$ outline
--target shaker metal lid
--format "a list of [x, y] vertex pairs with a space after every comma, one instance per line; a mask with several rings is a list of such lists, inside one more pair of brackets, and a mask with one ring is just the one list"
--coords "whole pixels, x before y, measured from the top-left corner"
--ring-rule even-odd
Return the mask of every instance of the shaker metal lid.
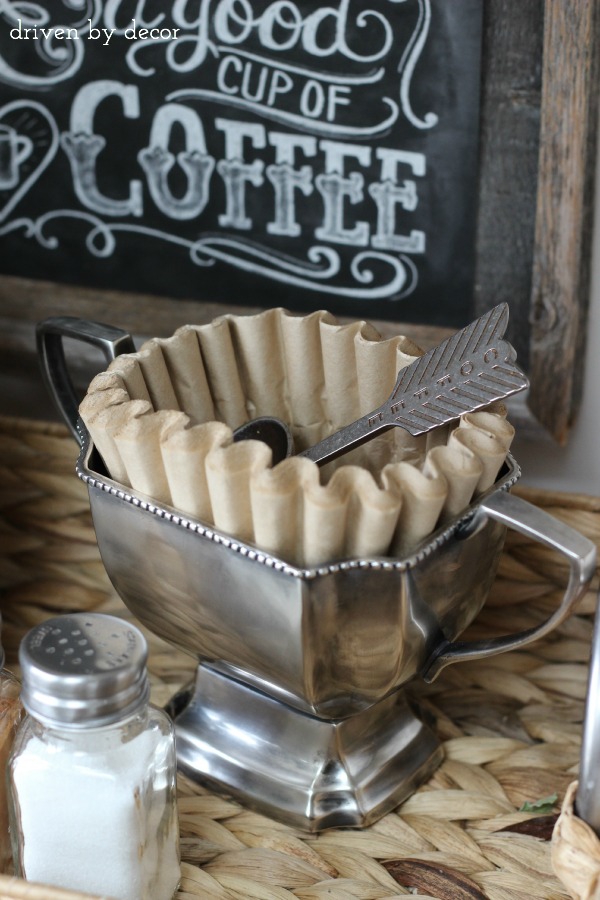
[[118, 618], [102, 614], [77, 614], [60, 615], [46, 621], [29, 631], [20, 645], [19, 658], [22, 671], [21, 699], [25, 708], [33, 717], [46, 724], [57, 724], [74, 728], [108, 724], [126, 717], [147, 701], [149, 694], [149, 685], [146, 668], [148, 650], [146, 640], [138, 628]]

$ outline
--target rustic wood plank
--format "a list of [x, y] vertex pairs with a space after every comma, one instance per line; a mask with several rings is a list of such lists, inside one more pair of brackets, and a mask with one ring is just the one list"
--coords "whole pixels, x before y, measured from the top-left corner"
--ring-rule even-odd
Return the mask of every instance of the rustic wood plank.
[[529, 358], [529, 302], [535, 231], [535, 201], [539, 146], [540, 107], [542, 90], [543, 3], [524, 3], [519, 0], [485, 0], [483, 57], [484, 61], [480, 121], [479, 201], [477, 227], [474, 314], [480, 315], [501, 301], [509, 303], [511, 310], [508, 337], [517, 351], [520, 365], [527, 370]]
[[[0, 319], [4, 320], [5, 327], [0, 329], [0, 346], [7, 348], [14, 341], [10, 333], [17, 330], [20, 323], [32, 325], [49, 316], [68, 315], [104, 322], [123, 329], [140, 338], [169, 336], [180, 326], [191, 323], [204, 324], [225, 313], [248, 315], [259, 313], [265, 307], [207, 302], [166, 298], [145, 294], [99, 290], [17, 277], [0, 275]], [[454, 329], [417, 323], [402, 323], [368, 319], [385, 337], [404, 333], [425, 350], [439, 343], [451, 334]], [[31, 326], [29, 345], [34, 348], [33, 330]], [[340, 322], [351, 321], [350, 317], [338, 316]], [[6, 363], [0, 359], [0, 372]]]
[[561, 444], [565, 442], [580, 401], [583, 372], [582, 361], [588, 305], [592, 225], [593, 181], [598, 120], [598, 90], [600, 27], [600, 3], [596, 0], [572, 0], [567, 5], [560, 0], [546, 0], [542, 108], [535, 244], [532, 280], [530, 370], [531, 383], [529, 406], [538, 419]]

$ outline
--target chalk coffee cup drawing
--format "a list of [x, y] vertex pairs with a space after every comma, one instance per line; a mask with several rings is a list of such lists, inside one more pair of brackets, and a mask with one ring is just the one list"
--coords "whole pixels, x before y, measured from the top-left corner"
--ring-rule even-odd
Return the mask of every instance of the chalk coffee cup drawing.
[[[255, 809], [306, 830], [368, 825], [402, 802], [434, 772], [444, 756], [438, 736], [405, 689], [410, 680], [433, 681], [445, 666], [520, 648], [549, 633], [567, 617], [587, 587], [595, 570], [596, 548], [587, 538], [538, 508], [509, 493], [521, 473], [510, 453], [496, 483], [453, 521], [436, 531], [408, 557], [340, 560], [311, 569], [299, 569], [111, 480], [83, 424], [75, 421], [77, 405], [62, 346], [63, 336], [75, 337], [101, 349], [107, 360], [136, 349], [130, 336], [121, 330], [64, 316], [38, 324], [38, 348], [45, 380], [65, 420], [82, 445], [75, 471], [87, 485], [98, 545], [106, 572], [126, 605], [156, 635], [198, 658], [196, 678], [174, 695], [168, 707], [176, 725], [178, 764], [191, 778], [234, 796]], [[534, 628], [489, 639], [465, 642], [459, 638], [483, 607], [496, 574], [507, 526], [559, 552], [568, 561], [569, 581], [555, 611]]]
[[17, 186], [20, 179], [20, 167], [31, 154], [33, 150], [33, 143], [30, 138], [25, 135], [21, 135], [11, 126], [4, 124], [0, 124], [0, 190], [8, 190]]

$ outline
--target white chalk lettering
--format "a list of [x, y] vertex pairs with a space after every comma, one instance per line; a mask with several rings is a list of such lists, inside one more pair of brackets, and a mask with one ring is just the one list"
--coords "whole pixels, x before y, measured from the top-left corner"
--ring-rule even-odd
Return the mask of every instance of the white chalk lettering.
[[127, 0], [127, 11], [120, 17], [121, 7], [125, 5], [124, 0], [105, 0], [103, 14], [103, 19], [105, 26], [119, 34], [124, 34], [136, 22], [142, 28], [151, 28], [160, 26], [165, 20], [165, 13], [160, 13], [152, 19], [146, 19], [145, 14], [146, 0], [137, 0], [134, 12], [132, 18], [130, 7], [130, 0]]
[[274, 220], [268, 223], [266, 227], [268, 233], [292, 237], [301, 235], [301, 226], [296, 220], [295, 192], [299, 190], [306, 198], [313, 193], [313, 168], [307, 164], [298, 169], [294, 169], [296, 149], [301, 150], [306, 157], [315, 157], [317, 150], [317, 143], [315, 137], [275, 132], [269, 134], [269, 144], [275, 148], [275, 163], [267, 167], [266, 174], [273, 187], [275, 196], [274, 206], [275, 212]]
[[230, 227], [242, 230], [252, 229], [252, 221], [245, 213], [245, 198], [246, 184], [250, 183], [255, 187], [260, 187], [264, 180], [263, 176], [264, 162], [255, 159], [252, 163], [244, 163], [244, 141], [247, 137], [253, 146], [260, 149], [266, 147], [266, 135], [264, 126], [256, 123], [245, 123], [217, 118], [214, 125], [225, 134], [225, 158], [217, 164], [217, 169], [223, 180], [226, 192], [226, 213], [219, 215], [219, 224], [223, 227]]
[[292, 78], [285, 72], [267, 65], [257, 66], [253, 61], [242, 61], [236, 56], [230, 54], [223, 59], [218, 68], [217, 75], [217, 87], [224, 95], [239, 96], [251, 103], [261, 104], [272, 107], [281, 96], [291, 91], [293, 84]]
[[[175, 104], [166, 104], [159, 108], [153, 120], [149, 145], [138, 154], [139, 161], [145, 171], [151, 196], [158, 208], [167, 216], [180, 221], [195, 218], [203, 212], [209, 197], [209, 183], [215, 164], [215, 159], [207, 154], [203, 125], [199, 117], [191, 109]], [[175, 157], [169, 150], [169, 141], [173, 127], [177, 123], [183, 128], [185, 134], [186, 150], [177, 154], [177, 161], [187, 177], [187, 190], [181, 198], [175, 198], [168, 185], [168, 176], [175, 163]]]
[[373, 236], [372, 243], [377, 249], [411, 253], [423, 253], [425, 249], [425, 234], [421, 231], [413, 230], [408, 237], [396, 234], [396, 208], [399, 204], [405, 210], [415, 211], [418, 203], [417, 188], [414, 180], [408, 178], [398, 187], [398, 165], [408, 165], [414, 174], [420, 177], [425, 176], [426, 162], [424, 154], [378, 147], [375, 156], [382, 161], [381, 182], [370, 185], [368, 189], [377, 206], [377, 233]]
[[[175, 72], [190, 72], [202, 66], [210, 55], [216, 57], [228, 48], [237, 48], [254, 37], [265, 53], [300, 50], [307, 56], [306, 64], [327, 57], [339, 56], [342, 64], [344, 60], [367, 64], [383, 60], [393, 45], [393, 28], [388, 18], [379, 11], [369, 8], [350, 11], [351, 0], [340, 0], [337, 5], [321, 6], [305, 15], [294, 0], [274, 0], [260, 14], [255, 14], [250, 0], [173, 0], [169, 16], [177, 27], [177, 42], [167, 44], [166, 55], [168, 66]], [[104, 14], [105, 25], [123, 34], [126, 28], [117, 20], [124, 0], [108, 0]], [[164, 16], [161, 12], [151, 23], [144, 19], [145, 0], [139, 0], [135, 16], [138, 25], [148, 29], [161, 25]], [[369, 30], [371, 52], [359, 53], [360, 43], [352, 47], [350, 35], [361, 35]], [[134, 56], [145, 47], [139, 43], [133, 48]]]
[[[247, 211], [247, 191], [270, 185], [272, 214], [265, 213], [265, 229], [268, 234], [295, 238], [303, 233], [304, 205], [317, 191], [322, 205], [321, 220], [312, 230], [317, 241], [389, 251], [424, 252], [425, 238], [421, 231], [413, 231], [407, 236], [396, 233], [398, 211], [411, 214], [416, 208], [416, 185], [412, 179], [401, 181], [400, 168], [406, 165], [416, 177], [425, 175], [425, 159], [419, 154], [379, 146], [374, 155], [371, 146], [316, 138], [310, 135], [267, 130], [263, 124], [217, 117], [213, 126], [222, 136], [222, 152], [216, 151], [214, 131], [211, 135], [213, 148], [207, 149], [207, 132], [199, 114], [183, 104], [168, 102], [159, 107], [154, 115], [147, 145], [137, 155], [153, 203], [167, 218], [186, 222], [201, 215], [209, 203], [213, 173], [218, 172], [224, 187], [224, 209], [218, 216], [219, 225], [237, 231], [248, 231], [257, 225]], [[108, 139], [94, 131], [95, 111], [108, 96], [120, 97], [124, 116], [131, 119], [139, 118], [140, 107], [138, 87], [103, 79], [80, 88], [71, 109], [70, 130], [61, 136], [61, 145], [70, 162], [75, 192], [85, 208], [107, 216], [143, 215], [142, 181], [131, 179], [121, 200], [100, 190], [96, 165]], [[361, 203], [371, 197], [377, 213], [377, 230], [371, 236], [369, 220], [350, 221], [350, 206]], [[185, 189], [175, 194], [169, 184], [170, 174], [177, 165], [185, 177]], [[184, 147], [175, 154], [170, 148], [174, 128], [184, 135]], [[379, 180], [371, 179], [365, 192], [365, 180], [375, 163], [379, 163]], [[319, 160], [323, 170], [315, 175], [315, 166]], [[261, 198], [261, 209], [266, 210], [266, 197]]]
[[[0, 0], [5, 40], [27, 42], [0, 54], [0, 83], [19, 89], [44, 90], [55, 127], [53, 154], [64, 153], [71, 171], [73, 210], [46, 210], [48, 224], [65, 212], [95, 225], [85, 244], [89, 252], [111, 256], [119, 233], [158, 234], [179, 250], [187, 245], [191, 261], [200, 265], [239, 256], [241, 268], [291, 284], [350, 297], [405, 297], [419, 281], [419, 266], [411, 256], [426, 252], [423, 205], [430, 192], [423, 187], [433, 162], [421, 152], [415, 131], [434, 127], [438, 118], [424, 106], [434, 94], [425, 56], [417, 67], [426, 43], [442, 32], [432, 19], [431, 0], [243, 0], [173, 0], [165, 5], [149, 0]], [[19, 132], [15, 99], [2, 106], [11, 157], [5, 180], [20, 201], [47, 165], [40, 141]], [[71, 109], [65, 109], [51, 87], [72, 78]], [[93, 81], [103, 47], [107, 48], [108, 71], [132, 73]], [[439, 165], [435, 141], [431, 145], [431, 160]], [[413, 73], [423, 88], [412, 92]], [[0, 197], [0, 219], [7, 216]]]
[[344, 228], [344, 199], [348, 198], [353, 205], [363, 200], [364, 176], [358, 172], [352, 172], [349, 177], [344, 177], [344, 162], [346, 157], [356, 158], [362, 166], [369, 166], [371, 159], [371, 147], [362, 145], [344, 144], [323, 139], [320, 143], [320, 148], [325, 154], [325, 174], [315, 177], [316, 185], [323, 198], [325, 209], [323, 226], [315, 230], [316, 239], [357, 246], [366, 246], [369, 240], [369, 222], [359, 222], [351, 229]]
[[116, 95], [121, 99], [125, 116], [129, 118], [139, 118], [139, 95], [136, 87], [109, 80], [100, 80], [83, 86], [76, 95], [72, 106], [70, 120], [70, 131], [61, 135], [61, 145], [68, 157], [71, 165], [74, 188], [78, 198], [85, 207], [109, 216], [128, 215], [141, 216], [143, 211], [142, 202], [142, 186], [140, 181], [131, 181], [129, 188], [129, 195], [126, 199], [118, 200], [105, 196], [98, 190], [96, 176], [96, 160], [106, 143], [105, 138], [94, 134], [94, 116], [97, 108], [106, 97]]

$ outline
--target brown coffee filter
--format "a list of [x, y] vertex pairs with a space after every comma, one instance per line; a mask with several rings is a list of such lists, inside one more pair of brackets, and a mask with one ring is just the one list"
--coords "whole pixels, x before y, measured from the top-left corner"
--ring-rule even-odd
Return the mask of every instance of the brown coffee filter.
[[161, 349], [179, 408], [187, 413], [193, 424], [210, 421], [215, 418], [213, 403], [201, 355], [197, 334], [193, 328], [183, 326], [173, 338], [157, 341]]
[[482, 471], [475, 489], [475, 494], [483, 493], [493, 485], [506, 455], [507, 447], [505, 442], [492, 433], [473, 427], [466, 427], [462, 424], [449, 434], [447, 445], [453, 449], [468, 449], [477, 457], [482, 466]]
[[[132, 400], [142, 400], [151, 402], [151, 398], [145, 380], [140, 362], [136, 355], [122, 355], [110, 363], [107, 373], [101, 373], [95, 377], [88, 389], [88, 393], [93, 392], [96, 381], [106, 376], [119, 378]], [[101, 385], [96, 389], [102, 389]]]
[[173, 432], [183, 430], [189, 423], [189, 419], [184, 412], [167, 409], [163, 409], [127, 419], [122, 426], [115, 430], [113, 437], [114, 442], [126, 469], [131, 486], [136, 490], [157, 499], [168, 497], [172, 500], [162, 454], [162, 446]]
[[440, 517], [448, 492], [446, 479], [441, 475], [431, 472], [423, 471], [407, 462], [387, 465], [382, 472], [382, 483], [391, 493], [401, 497], [401, 506], [398, 520], [391, 547], [391, 555], [402, 556], [407, 555], [426, 537], [433, 531]]
[[115, 442], [113, 435], [125, 425], [140, 416], [152, 413], [153, 407], [148, 400], [127, 400], [121, 403], [111, 404], [110, 399], [115, 396], [108, 391], [100, 391], [94, 394], [88, 394], [80, 406], [80, 414], [96, 446], [104, 461], [109, 473], [114, 480], [128, 487], [134, 486], [128, 472], [120, 451]]
[[416, 438], [397, 427], [321, 468], [308, 459], [290, 458], [273, 467], [270, 448], [260, 441], [233, 442], [233, 429], [260, 415], [274, 415], [289, 423], [298, 452], [380, 405], [389, 397], [400, 369], [412, 363], [422, 352], [402, 335], [384, 341], [373, 326], [363, 321], [341, 324], [325, 310], [299, 317], [279, 308], [253, 316], [223, 315], [208, 325], [180, 327], [171, 338], [148, 340], [138, 352], [120, 356], [92, 381], [79, 411], [112, 478], [186, 514], [295, 565], [308, 568], [339, 559], [409, 555], [434, 529], [464, 511], [475, 495], [493, 485], [514, 435], [502, 403]]
[[287, 377], [287, 390], [291, 408], [294, 412], [292, 431], [295, 443], [299, 447], [311, 447], [326, 435], [325, 386], [320, 331], [322, 321], [335, 321], [330, 314], [320, 311], [304, 316], [280, 315], [282, 348], [285, 361]]
[[[146, 387], [152, 404], [155, 411], [164, 410], [178, 410], [179, 406], [174, 385], [167, 367], [160, 340], [153, 340], [145, 343], [137, 354], [137, 358]], [[178, 338], [177, 345], [181, 345], [181, 338]]]
[[231, 534], [244, 541], [255, 542], [250, 490], [251, 479], [269, 466], [271, 462], [271, 450], [264, 442], [252, 440], [245, 440], [215, 449], [207, 455], [205, 465], [209, 494], [215, 523], [219, 529]]
[[226, 446], [232, 442], [232, 430], [222, 422], [211, 421], [181, 429], [177, 429], [168, 434], [161, 447], [162, 460], [169, 488], [172, 505], [193, 517], [205, 522], [214, 522], [206, 469], [206, 458], [215, 449]]
[[441, 521], [446, 522], [458, 515], [467, 507], [481, 478], [483, 470], [483, 464], [475, 452], [458, 442], [452, 446], [446, 444], [433, 446], [427, 453], [422, 472], [428, 477], [434, 480], [442, 478], [446, 486], [446, 492], [441, 513]]
[[319, 482], [318, 473], [308, 460], [300, 457], [292, 457], [283, 461], [273, 468], [267, 466], [252, 479], [250, 486], [254, 526], [254, 540], [263, 550], [277, 557], [288, 560], [300, 557], [306, 559], [306, 548], [304, 520], [304, 495], [311, 483], [316, 487]]
[[280, 310], [272, 309], [259, 316], [244, 317], [235, 317], [230, 320], [230, 325], [236, 361], [245, 399], [246, 414], [248, 418], [266, 415], [272, 415], [288, 421], [293, 417], [287, 393], [286, 369], [280, 332]]
[[[227, 317], [222, 317], [207, 325], [198, 327], [196, 331], [206, 378], [212, 398], [215, 418], [235, 428], [248, 420], [244, 391], [241, 381], [233, 342], [230, 322]], [[174, 337], [178, 337], [178, 331]]]

